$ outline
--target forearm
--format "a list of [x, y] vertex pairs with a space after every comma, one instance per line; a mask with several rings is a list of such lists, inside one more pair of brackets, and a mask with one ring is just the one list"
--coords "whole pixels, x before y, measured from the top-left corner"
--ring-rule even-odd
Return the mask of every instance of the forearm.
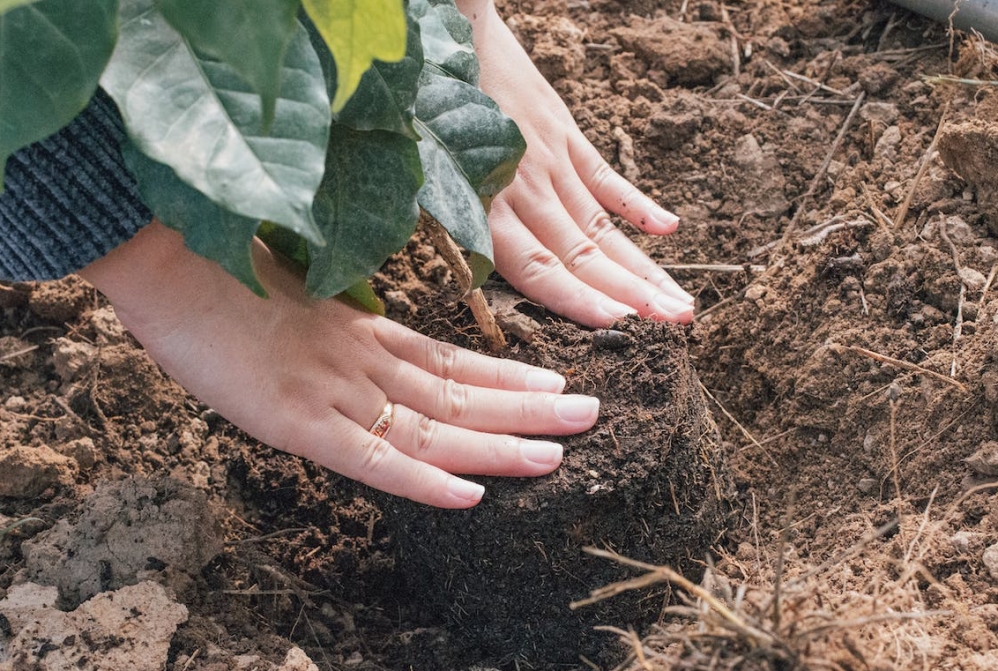
[[129, 238], [153, 217], [139, 196], [134, 180], [125, 167], [119, 148], [125, 132], [115, 105], [105, 94], [98, 92], [85, 110], [71, 123], [56, 134], [16, 152], [7, 162], [4, 189], [0, 196], [0, 278], [19, 280], [54, 279], [75, 271], [103, 255]]

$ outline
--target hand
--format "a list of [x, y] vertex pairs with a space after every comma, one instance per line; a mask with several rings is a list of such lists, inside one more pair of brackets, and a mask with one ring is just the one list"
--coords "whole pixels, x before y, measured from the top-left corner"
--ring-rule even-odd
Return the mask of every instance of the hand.
[[580, 131], [564, 103], [539, 72], [496, 11], [492, 0], [458, 0], [458, 7], [472, 23], [476, 49], [481, 65], [481, 86], [518, 125], [528, 144], [515, 181], [495, 198], [489, 217], [498, 272], [524, 295], [569, 318], [590, 326], [605, 326], [628, 314], [686, 323], [693, 319], [693, 298], [610, 221], [606, 209], [617, 214], [642, 231], [658, 235], [674, 232], [679, 218], [661, 208], [612, 169]]
[[[470, 508], [482, 498], [484, 488], [451, 473], [536, 477], [554, 470], [561, 462], [562, 448], [555, 443], [522, 439], [508, 434], [565, 435], [589, 429], [597, 420], [598, 400], [590, 397], [560, 394], [565, 382], [559, 374], [523, 364], [486, 357], [426, 338], [389, 320], [354, 309], [335, 299], [318, 301], [305, 297], [301, 276], [258, 244], [254, 251], [254, 264], [270, 298], [260, 299], [215, 265], [185, 249], [180, 236], [154, 221], [131, 240], [80, 272], [112, 301], [121, 320], [159, 364], [181, 385], [258, 440], [390, 493], [444, 508]], [[383, 440], [368, 432], [388, 399], [396, 404], [395, 423]]]

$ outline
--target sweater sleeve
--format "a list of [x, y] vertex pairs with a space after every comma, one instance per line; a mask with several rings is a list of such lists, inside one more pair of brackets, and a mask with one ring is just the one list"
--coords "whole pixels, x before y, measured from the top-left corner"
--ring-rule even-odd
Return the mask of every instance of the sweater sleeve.
[[126, 134], [116, 106], [106, 93], [99, 89], [86, 109], [67, 126], [54, 135], [20, 150], [7, 160], [4, 191], [0, 192], [0, 279], [21, 281], [55, 279], [79, 270], [127, 240], [152, 219], [152, 214], [140, 199], [136, 183], [125, 167], [119, 146]]

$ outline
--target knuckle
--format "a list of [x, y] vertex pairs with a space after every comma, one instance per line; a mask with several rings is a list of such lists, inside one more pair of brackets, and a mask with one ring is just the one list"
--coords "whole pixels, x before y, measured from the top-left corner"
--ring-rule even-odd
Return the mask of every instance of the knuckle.
[[583, 231], [589, 239], [598, 245], [602, 244], [606, 239], [616, 234], [618, 230], [604, 210], [597, 210], [589, 219], [583, 228]]
[[453, 378], [457, 364], [457, 348], [445, 343], [431, 339], [427, 344], [429, 350], [428, 354], [428, 358], [430, 366], [429, 370], [434, 371], [440, 377], [447, 379]]
[[596, 189], [600, 189], [613, 179], [616, 174], [610, 165], [604, 161], [601, 160], [594, 170], [592, 177], [592, 181]]
[[469, 398], [468, 389], [463, 385], [446, 378], [442, 386], [440, 402], [439, 406], [442, 412], [443, 418], [448, 421], [459, 420], [465, 417], [468, 411]]
[[570, 270], [574, 271], [584, 266], [602, 256], [602, 252], [594, 241], [587, 237], [575, 244], [567, 251], [563, 260], [564, 265]]
[[381, 470], [390, 453], [393, 448], [386, 440], [372, 436], [365, 440], [361, 446], [360, 477], [357, 479], [366, 484], [372, 479], [374, 475]]
[[521, 276], [525, 281], [530, 282], [540, 279], [556, 271], [560, 264], [560, 260], [549, 250], [545, 248], [532, 251], [524, 257]]
[[428, 452], [438, 440], [439, 430], [439, 424], [434, 420], [424, 415], [420, 415], [417, 425], [416, 438], [416, 447], [418, 452]]

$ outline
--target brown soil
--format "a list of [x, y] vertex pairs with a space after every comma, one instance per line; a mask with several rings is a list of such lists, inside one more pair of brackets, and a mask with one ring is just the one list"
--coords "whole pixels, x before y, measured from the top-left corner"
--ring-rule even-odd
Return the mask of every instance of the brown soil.
[[[29, 580], [60, 587], [59, 606], [69, 610], [94, 593], [160, 582], [189, 613], [173, 635], [163, 663], [171, 671], [308, 668], [291, 646], [300, 646], [320, 669], [589, 668], [569, 643], [599, 668], [668, 669], [998, 669], [998, 529], [991, 481], [998, 478], [998, 374], [995, 370], [998, 250], [998, 92], [988, 85], [943, 80], [998, 80], [996, 49], [988, 44], [875, 0], [765, 0], [731, 3], [672, 0], [506, 1], [502, 10], [600, 150], [639, 186], [682, 216], [682, 230], [666, 239], [635, 238], [697, 297], [700, 316], [692, 330], [626, 323], [619, 334], [587, 333], [496, 287], [489, 289], [512, 342], [508, 355], [555, 365], [578, 389], [603, 396], [605, 419], [570, 446], [568, 463], [546, 483], [584, 482], [589, 496], [566, 494], [566, 504], [620, 512], [616, 528], [566, 529], [555, 511], [530, 510], [533, 482], [489, 483], [496, 496], [477, 518], [425, 514], [249, 440], [165, 378], [120, 327], [92, 290], [78, 281], [0, 287], [0, 596], [0, 669], [51, 668], [66, 640], [18, 638], [14, 605]], [[415, 241], [378, 281], [394, 317], [472, 348], [482, 345], [465, 310], [433, 302], [448, 274], [432, 250]], [[664, 582], [572, 612], [566, 605], [608, 582], [642, 574], [602, 558], [571, 556], [589, 572], [545, 572], [544, 556], [574, 534], [573, 547], [607, 538], [649, 551], [636, 559], [673, 566], [703, 585], [707, 609]], [[683, 509], [721, 517], [726, 475], [712, 481], [702, 465], [649, 460], [663, 444], [690, 439], [692, 427], [712, 427], [712, 412], [736, 496], [725, 539], [704, 538], [683, 525]], [[480, 564], [454, 564], [451, 579], [501, 581], [493, 604], [431, 598], [444, 574], [426, 568], [465, 551], [443, 542], [493, 543]], [[690, 414], [670, 408], [669, 370], [684, 370], [687, 351], [707, 393]], [[504, 547], [538, 540], [534, 567], [509, 566]], [[662, 479], [694, 479], [695, 500], [674, 502], [661, 489]], [[530, 531], [489, 514], [522, 501]], [[101, 556], [95, 537], [144, 549]], [[114, 639], [82, 649], [92, 669]], [[428, 528], [450, 525], [441, 536], [409, 533], [414, 518]], [[573, 463], [572, 455], [614, 451], [601, 463]], [[59, 572], [58, 554], [80, 558]], [[557, 596], [540, 588], [562, 580]], [[551, 644], [550, 625], [564, 634]]]

